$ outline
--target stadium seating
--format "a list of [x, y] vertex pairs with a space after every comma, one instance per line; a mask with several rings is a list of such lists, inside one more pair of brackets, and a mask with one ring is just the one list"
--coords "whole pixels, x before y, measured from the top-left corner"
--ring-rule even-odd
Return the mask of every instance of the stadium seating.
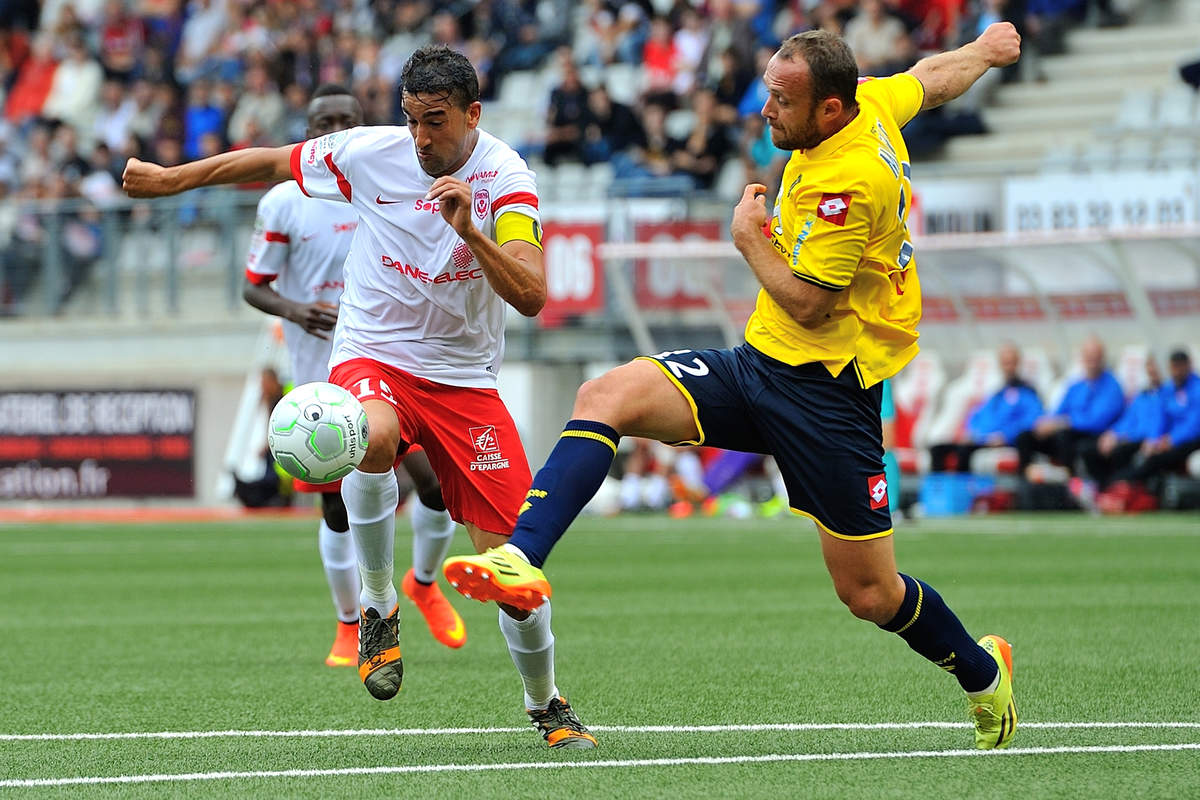
[[[1195, 52], [1200, 38], [1200, 3], [1139, 4], [1150, 21], [1121, 28], [1082, 28], [1067, 34], [1067, 54], [1041, 59], [1046, 81], [1028, 81], [1000, 86], [983, 112], [988, 135], [950, 139], [943, 159], [926, 171], [958, 175], [991, 175], [1047, 169], [1107, 169], [1124, 163], [1126, 151], [1131, 159], [1158, 167], [1173, 164], [1191, 166], [1195, 158], [1196, 112], [1195, 92], [1178, 80], [1178, 65]], [[1128, 135], [1114, 148], [1090, 146], [1097, 136], [1110, 138]], [[1107, 154], [1109, 161], [1092, 160]]]

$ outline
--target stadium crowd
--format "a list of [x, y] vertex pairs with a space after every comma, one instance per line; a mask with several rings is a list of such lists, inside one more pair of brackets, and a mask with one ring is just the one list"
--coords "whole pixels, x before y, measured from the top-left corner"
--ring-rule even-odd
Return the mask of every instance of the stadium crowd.
[[[0, 0], [0, 313], [16, 313], [49, 247], [59, 247], [66, 270], [63, 302], [104, 250], [98, 210], [118, 201], [121, 168], [130, 156], [170, 165], [232, 149], [289, 143], [304, 137], [304, 112], [311, 90], [325, 82], [349, 84], [362, 102], [368, 124], [398, 122], [397, 78], [405, 59], [422, 44], [439, 41], [465, 53], [477, 67], [484, 99], [495, 97], [507, 74], [557, 65], [562, 81], [545, 97], [531, 99], [530, 107], [545, 107], [545, 135], [521, 144], [525, 155], [543, 157], [546, 163], [611, 161], [615, 193], [668, 194], [711, 189], [724, 161], [740, 158], [750, 179], [777, 182], [785, 160], [758, 114], [764, 100], [759, 76], [774, 47], [790, 34], [816, 26], [841, 31], [859, 57], [864, 76], [903, 70], [921, 56], [971, 40], [991, 22], [1007, 18], [1045, 39], [1082, 19], [1092, 3], [1111, 16], [1106, 0], [586, 0], [300, 0]], [[921, 158], [952, 134], [982, 131], [975, 100], [922, 115], [905, 130], [911, 156]], [[619, 63], [634, 68], [640, 85], [630, 106], [614, 100], [603, 85], [583, 82], [576, 65], [600, 68]], [[688, 129], [668, 128], [668, 113], [688, 110]]]
[[[625, 174], [681, 175], [707, 188], [721, 160], [741, 156], [756, 174], [777, 174], [781, 160], [757, 114], [763, 100], [758, 80], [765, 60], [783, 38], [810, 27], [842, 31], [859, 57], [864, 76], [902, 70], [924, 54], [959, 45], [992, 22], [1006, 17], [1032, 29], [1055, 29], [1081, 16], [1090, 0], [590, 0], [580, 3], [563, 0], [303, 0], [295, 3], [261, 0], [5, 0], [0, 3], [0, 195], [43, 200], [75, 195], [103, 204], [117, 196], [119, 169], [131, 155], [169, 164], [233, 148], [287, 143], [304, 137], [304, 110], [310, 91], [321, 82], [348, 83], [363, 102], [368, 124], [398, 121], [397, 78], [405, 59], [424, 42], [442, 42], [462, 51], [477, 65], [485, 98], [492, 97], [511, 71], [544, 67], [557, 49], [562, 52], [562, 83], [542, 102], [549, 106], [546, 141], [532, 143], [549, 161], [618, 159]], [[632, 109], [612, 101], [602, 87], [582, 84], [571, 64], [598, 66], [623, 63], [638, 67], [642, 87]], [[942, 123], [932, 117], [908, 135], [911, 151], [929, 150], [948, 131], [977, 129], [977, 118]], [[663, 133], [663, 113], [682, 107], [693, 109], [697, 123], [690, 135], [675, 140]]]

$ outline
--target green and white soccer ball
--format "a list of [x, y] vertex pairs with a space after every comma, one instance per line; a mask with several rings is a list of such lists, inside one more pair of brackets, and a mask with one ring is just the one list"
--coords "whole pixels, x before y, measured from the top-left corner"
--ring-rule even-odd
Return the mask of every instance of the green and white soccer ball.
[[345, 389], [326, 382], [313, 382], [293, 388], [276, 405], [270, 417], [268, 433], [268, 445], [275, 461], [292, 476], [309, 483], [319, 484], [336, 481], [353, 471], [363, 459], [368, 441], [367, 417], [359, 401]]

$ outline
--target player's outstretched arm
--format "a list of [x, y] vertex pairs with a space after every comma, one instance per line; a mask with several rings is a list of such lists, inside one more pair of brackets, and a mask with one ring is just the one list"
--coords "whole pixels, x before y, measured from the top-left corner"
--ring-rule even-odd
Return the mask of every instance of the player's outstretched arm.
[[1008, 66], [1019, 59], [1021, 38], [1012, 24], [1008, 22], [992, 23], [976, 40], [957, 49], [925, 58], [912, 67], [908, 72], [918, 78], [924, 87], [925, 93], [922, 111], [934, 108], [961, 95], [990, 68]]
[[259, 182], [273, 182], [291, 179], [290, 160], [294, 145], [276, 148], [251, 148], [229, 152], [181, 165], [167, 167], [133, 158], [129, 158], [123, 173], [123, 189], [128, 196], [138, 198], [166, 196], [205, 186]]

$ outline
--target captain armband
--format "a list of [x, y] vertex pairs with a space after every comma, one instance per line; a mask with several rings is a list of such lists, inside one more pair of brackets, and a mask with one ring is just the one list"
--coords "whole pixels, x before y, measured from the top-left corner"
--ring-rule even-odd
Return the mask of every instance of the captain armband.
[[526, 242], [542, 250], [542, 230], [539, 222], [525, 214], [514, 211], [500, 214], [496, 221], [496, 240], [498, 245], [502, 246], [511, 241], [519, 241]]

